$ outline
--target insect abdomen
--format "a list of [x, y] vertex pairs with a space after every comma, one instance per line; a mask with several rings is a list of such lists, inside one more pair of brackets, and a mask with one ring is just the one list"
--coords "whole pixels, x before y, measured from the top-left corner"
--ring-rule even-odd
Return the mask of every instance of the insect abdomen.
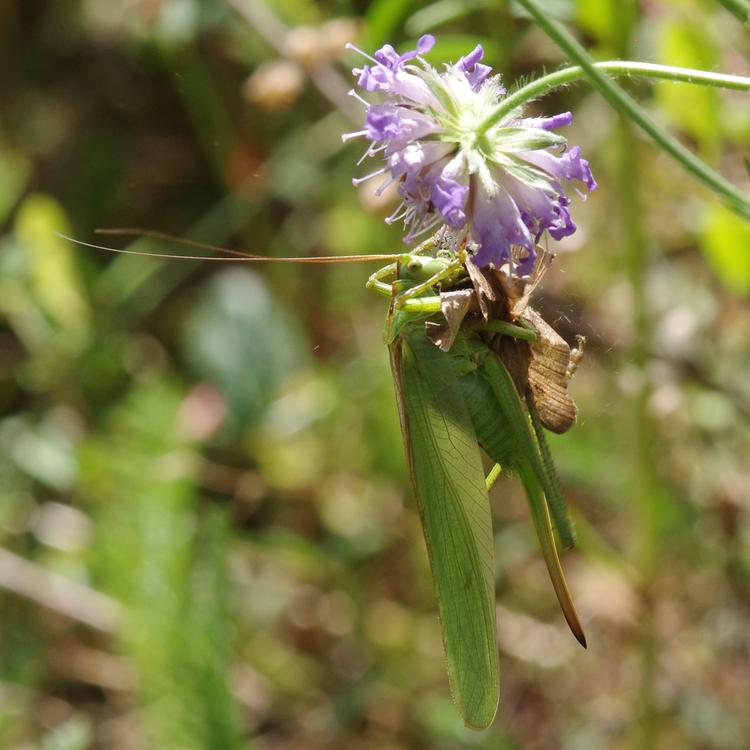
[[504, 418], [490, 385], [480, 373], [476, 371], [465, 375], [460, 379], [465, 399], [480, 446], [491, 459], [505, 468], [512, 469], [517, 465], [519, 459], [518, 446], [511, 427]]

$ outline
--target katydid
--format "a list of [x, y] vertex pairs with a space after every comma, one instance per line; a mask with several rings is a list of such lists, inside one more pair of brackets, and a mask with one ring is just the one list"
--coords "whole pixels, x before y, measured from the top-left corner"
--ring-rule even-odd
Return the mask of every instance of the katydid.
[[479, 446], [499, 465], [518, 473], [524, 485], [543, 556], [564, 615], [575, 637], [585, 646], [585, 638], [561, 568], [551, 524], [550, 507], [554, 510], [558, 534], [567, 544], [572, 539], [560, 487], [538, 420], [532, 424], [514, 383], [499, 355], [488, 346], [488, 339], [498, 335], [491, 330], [498, 327], [507, 336], [515, 326], [482, 326], [487, 333], [462, 329], [448, 353], [437, 348], [425, 335], [424, 320], [441, 309], [441, 298], [435, 294], [435, 285], [461, 281], [463, 265], [459, 258], [421, 256], [419, 252], [372, 275], [368, 286], [392, 299], [386, 328], [405, 447], [437, 592], [449, 677], [454, 699], [467, 725], [485, 727], [493, 718], [499, 698], [499, 686], [494, 619], [493, 554], [489, 500], [479, 457]]
[[[440, 321], [447, 289], [471, 296], [472, 281], [466, 253], [443, 249], [433, 237], [412, 252], [392, 255], [301, 258], [267, 258], [188, 241], [194, 247], [229, 252], [233, 257], [212, 259], [225, 261], [334, 263], [379, 260], [393, 261], [372, 275], [367, 286], [390, 300], [386, 329], [404, 445], [436, 590], [451, 694], [466, 725], [482, 729], [492, 723], [499, 700], [499, 677], [494, 594], [494, 548], [488, 489], [502, 468], [518, 474], [524, 486], [532, 519], [552, 584], [565, 617], [576, 638], [585, 646], [586, 641], [561, 568], [553, 528], [563, 546], [571, 546], [573, 539], [563, 497], [530, 387], [521, 392], [502, 356], [502, 342], [538, 342], [539, 316], [501, 318], [466, 318], [452, 334], [449, 347], [438, 348], [428, 336], [426, 327]], [[107, 230], [108, 234], [136, 234], [171, 240], [178, 239], [156, 232], [137, 230]], [[480, 448], [497, 464], [485, 480]], [[136, 253], [161, 257], [193, 257], [162, 253]]]

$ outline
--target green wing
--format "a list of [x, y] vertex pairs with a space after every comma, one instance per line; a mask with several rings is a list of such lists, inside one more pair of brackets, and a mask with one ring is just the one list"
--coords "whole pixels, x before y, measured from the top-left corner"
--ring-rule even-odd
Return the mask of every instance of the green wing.
[[499, 678], [495, 612], [493, 542], [490, 508], [476, 436], [457, 380], [448, 357], [427, 339], [421, 326], [410, 326], [390, 348], [404, 441], [436, 589], [450, 684], [454, 700], [466, 724], [475, 728], [484, 728], [493, 721], [499, 700]]

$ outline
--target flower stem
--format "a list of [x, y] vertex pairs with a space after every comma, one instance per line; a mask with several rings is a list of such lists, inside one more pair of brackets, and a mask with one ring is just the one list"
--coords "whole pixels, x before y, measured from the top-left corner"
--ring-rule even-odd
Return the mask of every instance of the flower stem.
[[[693, 71], [687, 77], [685, 69], [639, 63], [607, 63], [611, 68], [603, 72], [576, 39], [559, 24], [547, 16], [537, 0], [517, 0], [518, 4], [527, 10], [540, 29], [546, 33], [571, 60], [580, 66], [580, 72], [559, 71], [544, 77], [524, 87], [505, 99], [497, 110], [482, 123], [479, 131], [484, 132], [513, 109], [550, 89], [549, 79], [560, 76], [553, 85], [560, 85], [566, 82], [564, 75], [571, 75], [568, 81], [584, 75], [613, 107], [635, 123], [651, 137], [659, 147], [668, 153], [688, 172], [722, 197], [730, 208], [750, 221], [750, 198], [685, 147], [652, 119], [644, 109], [627, 93], [610, 79], [608, 74], [637, 75], [746, 90], [750, 89], [750, 82], [747, 78]], [[546, 85], [542, 89], [537, 85], [545, 81]], [[614, 65], [620, 66], [620, 70], [615, 70]]]
[[[681, 67], [633, 61], [604, 61], [592, 63], [593, 67], [612, 76], [649, 78], [729, 89], [750, 91], [750, 77], [716, 73]], [[587, 73], [582, 66], [571, 66], [540, 77], [505, 97], [496, 111], [492, 114], [492, 124], [522, 104], [545, 94], [555, 88], [586, 77]]]

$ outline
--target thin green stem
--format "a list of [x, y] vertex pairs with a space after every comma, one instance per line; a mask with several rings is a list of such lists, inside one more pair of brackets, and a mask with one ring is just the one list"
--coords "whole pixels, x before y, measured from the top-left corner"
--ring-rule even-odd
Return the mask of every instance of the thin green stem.
[[[603, 61], [591, 63], [594, 68], [605, 73], [611, 77], [631, 77], [655, 79], [735, 90], [750, 91], [750, 77], [716, 73], [694, 69], [634, 61]], [[556, 88], [587, 77], [587, 73], [582, 66], [571, 66], [551, 73], [534, 80], [506, 96], [499, 106], [481, 126], [483, 131], [523, 104], [541, 96]]]
[[[722, 197], [730, 208], [750, 221], [750, 199], [716, 171], [712, 169], [654, 121], [642, 107], [604, 72], [598, 69], [596, 64], [579, 42], [558, 23], [547, 16], [537, 0], [517, 0], [518, 4], [527, 10], [540, 29], [548, 35], [572, 61], [578, 64], [593, 87], [597, 89], [613, 107], [636, 124], [653, 139], [658, 146], [668, 153], [687, 171], [709, 188]], [[496, 121], [496, 112], [481, 127], [488, 128]], [[696, 79], [694, 83], [707, 83]]]

